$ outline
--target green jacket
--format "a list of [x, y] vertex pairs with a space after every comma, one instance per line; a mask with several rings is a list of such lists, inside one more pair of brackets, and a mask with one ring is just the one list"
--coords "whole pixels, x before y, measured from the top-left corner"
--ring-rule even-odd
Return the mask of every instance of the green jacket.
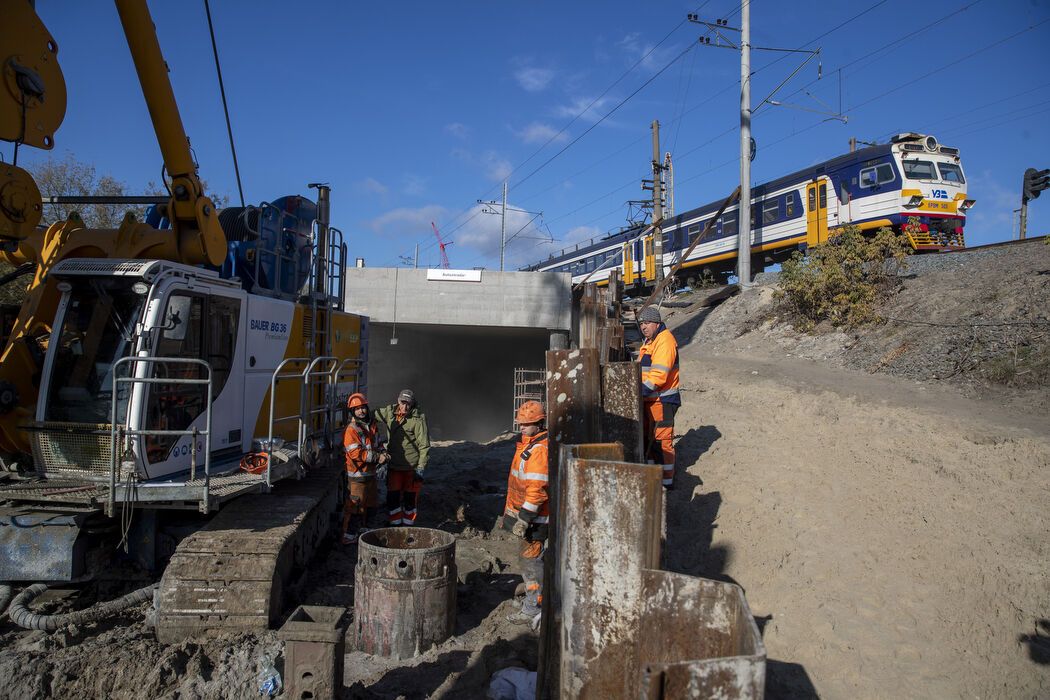
[[391, 456], [390, 469], [401, 471], [413, 470], [422, 472], [428, 461], [430, 445], [426, 417], [418, 408], [412, 407], [402, 424], [396, 420], [397, 404], [377, 408], [375, 415], [376, 420], [385, 427], [388, 435], [387, 448]]

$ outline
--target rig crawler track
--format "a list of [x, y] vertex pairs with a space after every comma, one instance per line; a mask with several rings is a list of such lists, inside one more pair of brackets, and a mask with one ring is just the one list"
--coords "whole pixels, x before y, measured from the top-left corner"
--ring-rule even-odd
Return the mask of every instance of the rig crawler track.
[[266, 629], [281, 610], [285, 592], [295, 572], [302, 571], [328, 532], [338, 495], [341, 469], [330, 467], [313, 471], [302, 481], [280, 483], [268, 494], [245, 496], [226, 507], [204, 528], [181, 542], [164, 573], [157, 594], [158, 610], [156, 632], [159, 641], [170, 644], [201, 635]]

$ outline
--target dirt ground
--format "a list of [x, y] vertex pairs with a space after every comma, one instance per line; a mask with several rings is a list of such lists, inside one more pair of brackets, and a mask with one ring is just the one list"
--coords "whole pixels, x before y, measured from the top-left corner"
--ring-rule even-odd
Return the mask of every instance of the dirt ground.
[[[760, 286], [713, 309], [687, 315], [678, 310], [668, 320], [682, 347], [683, 406], [677, 418], [679, 477], [668, 499], [667, 565], [675, 571], [735, 582], [744, 588], [769, 653], [767, 690], [770, 697], [884, 698], [893, 697], [1050, 698], [1050, 390], [1038, 373], [1050, 300], [1050, 248], [1020, 247], [916, 262], [901, 290], [884, 308], [886, 316], [942, 324], [892, 323], [862, 331], [798, 334], [777, 314], [771, 285]], [[511, 664], [536, 669], [536, 635], [504, 619], [516, 607], [517, 543], [497, 528], [514, 437], [501, 435], [489, 443], [437, 443], [420, 505], [420, 524], [456, 533], [459, 594], [455, 637], [411, 662], [395, 663], [348, 650], [344, 674], [345, 698], [483, 698], [490, 674]], [[280, 659], [281, 644], [273, 633], [213, 639], [166, 647], [154, 641], [145, 606], [113, 620], [47, 635], [0, 622], [0, 697], [254, 698], [259, 666], [266, 655]], [[332, 545], [313, 563], [297, 603], [352, 606], [356, 548]], [[45, 611], [78, 604], [73, 596], [43, 603]], [[1003, 357], [1023, 359], [1010, 372], [1002, 373]]]

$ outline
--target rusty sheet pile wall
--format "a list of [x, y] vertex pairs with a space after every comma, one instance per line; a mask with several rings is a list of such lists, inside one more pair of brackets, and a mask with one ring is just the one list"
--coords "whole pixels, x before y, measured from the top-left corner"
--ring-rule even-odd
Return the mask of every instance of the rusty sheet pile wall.
[[[552, 536], [545, 562], [544, 610], [537, 695], [542, 698], [762, 698], [764, 693], [765, 649], [740, 586], [660, 570], [662, 535], [665, 525], [665, 502], [660, 466], [640, 463], [642, 440], [640, 373], [637, 363], [609, 361], [623, 357], [618, 305], [600, 299], [599, 291], [588, 284], [580, 298], [580, 349], [547, 352], [547, 397], [551, 463]], [[609, 338], [620, 337], [620, 348], [612, 347]]]

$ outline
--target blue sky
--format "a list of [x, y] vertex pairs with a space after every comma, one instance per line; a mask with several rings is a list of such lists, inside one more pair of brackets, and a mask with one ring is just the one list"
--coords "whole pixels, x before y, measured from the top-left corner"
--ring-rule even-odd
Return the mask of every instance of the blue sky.
[[[651, 120], [662, 123], [662, 149], [675, 157], [675, 206], [679, 212], [727, 196], [738, 180], [739, 55], [732, 50], [694, 46], [703, 28], [683, 21], [689, 11], [739, 27], [739, 2], [509, 0], [382, 3], [213, 0], [212, 6], [246, 199], [255, 203], [306, 190], [307, 182], [326, 181], [333, 186], [333, 220], [346, 236], [352, 257], [364, 257], [369, 266], [397, 265], [420, 244], [420, 265], [439, 263], [431, 220], [452, 243], [447, 250], [453, 267], [498, 267], [500, 217], [484, 213], [476, 200], [499, 199], [502, 180], [509, 177], [509, 206], [528, 211], [508, 214], [508, 270], [626, 223], [626, 201], [645, 197], [638, 185], [649, 169]], [[899, 131], [930, 133], [961, 150], [970, 196], [978, 200], [966, 227], [969, 244], [1009, 239], [1025, 167], [1050, 168], [1050, 3], [1046, 0], [863, 0], [859, 3], [755, 0], [750, 5], [754, 46], [821, 49], [822, 79], [814, 62], [802, 69], [775, 98], [789, 106], [758, 108], [752, 128], [759, 147], [752, 174], [756, 184], [847, 151], [849, 137], [879, 142]], [[37, 11], [57, 40], [70, 103], [53, 152], [22, 151], [27, 162], [71, 154], [139, 191], [160, 177], [161, 159], [115, 9], [104, 0], [37, 0]], [[183, 119], [202, 171], [213, 190], [238, 199], [202, 1], [150, 3]], [[752, 99], [755, 106], [801, 62], [802, 55], [754, 51]], [[1029, 235], [1050, 233], [1049, 192], [1029, 207]], [[840, 105], [849, 123], [826, 119]]]

